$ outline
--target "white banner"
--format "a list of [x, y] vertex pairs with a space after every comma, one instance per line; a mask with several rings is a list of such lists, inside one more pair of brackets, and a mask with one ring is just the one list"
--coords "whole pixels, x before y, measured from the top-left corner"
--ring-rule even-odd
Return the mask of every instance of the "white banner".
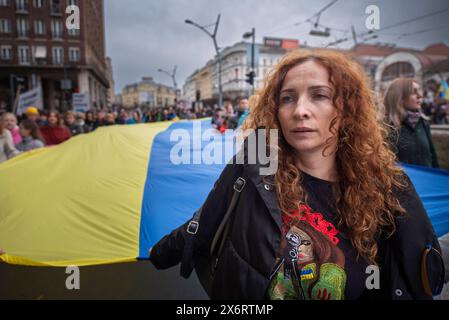
[[74, 93], [72, 96], [73, 106], [73, 110], [76, 112], [86, 112], [90, 109], [89, 98], [89, 94], [87, 93]]
[[19, 95], [17, 110], [17, 115], [21, 115], [25, 113], [27, 108], [30, 107], [34, 107], [40, 110], [43, 110], [42, 93], [42, 91], [40, 87], [36, 88]]

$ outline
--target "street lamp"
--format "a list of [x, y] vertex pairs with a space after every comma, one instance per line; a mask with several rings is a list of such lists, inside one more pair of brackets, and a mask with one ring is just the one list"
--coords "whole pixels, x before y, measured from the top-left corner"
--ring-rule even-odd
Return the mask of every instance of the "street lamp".
[[172, 72], [171, 73], [162, 69], [158, 69], [158, 73], [159, 72], [163, 73], [171, 77], [175, 91], [176, 103], [178, 99], [178, 91], [177, 87], [176, 76], [177, 67], [176, 64]]
[[251, 55], [251, 69], [250, 73], [247, 74], [248, 79], [246, 80], [252, 87], [252, 93], [253, 95], [255, 90], [255, 86], [254, 79], [256, 74], [255, 71], [255, 40], [256, 32], [254, 27], [251, 32], [247, 32], [243, 34], [243, 38], [246, 39], [252, 38]]
[[218, 67], [218, 81], [219, 99], [218, 103], [219, 107], [223, 107], [223, 100], [222, 79], [222, 66], [221, 55], [217, 42], [216, 37], [220, 20], [221, 15], [219, 14], [215, 23], [214, 32], [212, 33], [208, 31], [205, 27], [205, 26], [198, 25], [198, 24], [188, 19], [184, 21], [186, 24], [190, 24], [200, 29], [212, 38], [217, 57]]

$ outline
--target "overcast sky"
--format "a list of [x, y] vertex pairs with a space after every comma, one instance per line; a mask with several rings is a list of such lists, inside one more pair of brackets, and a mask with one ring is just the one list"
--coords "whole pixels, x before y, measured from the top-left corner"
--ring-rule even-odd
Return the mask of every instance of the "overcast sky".
[[[340, 0], [321, 14], [320, 24], [333, 28], [329, 38], [315, 37], [308, 35], [313, 24], [304, 22], [332, 0], [145, 0], [105, 0], [106, 36], [107, 55], [112, 58], [117, 94], [127, 84], [134, 83], [140, 80], [142, 76], [151, 76], [157, 81], [171, 86], [173, 81], [167, 76], [156, 71], [160, 68], [170, 71], [174, 65], [178, 65], [177, 81], [180, 89], [186, 78], [213, 57], [215, 52], [211, 38], [200, 30], [184, 23], [184, 19], [190, 19], [201, 25], [214, 23], [218, 14], [221, 13], [221, 20], [217, 38], [220, 47], [225, 47], [241, 41], [243, 33], [256, 27], [257, 42], [262, 42], [263, 36], [293, 38], [314, 46], [319, 46], [344, 37], [351, 37], [350, 32], [344, 32], [354, 26], [357, 33], [366, 32], [365, 21], [367, 17], [365, 10], [368, 5], [377, 5], [380, 9], [380, 29], [402, 22], [449, 8], [449, 0]], [[395, 43], [399, 46], [421, 48], [436, 42], [444, 42], [449, 45], [449, 11], [435, 15], [380, 32], [378, 38], [367, 43], [386, 42]], [[339, 45], [340, 48], [347, 48], [353, 45], [352, 40]]]

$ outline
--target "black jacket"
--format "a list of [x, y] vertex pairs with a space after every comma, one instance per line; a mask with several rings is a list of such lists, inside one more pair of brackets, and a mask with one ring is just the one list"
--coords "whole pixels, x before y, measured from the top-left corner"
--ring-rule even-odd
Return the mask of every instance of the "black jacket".
[[401, 126], [398, 130], [391, 133], [389, 138], [391, 146], [399, 161], [403, 163], [429, 167], [439, 168], [437, 156], [432, 140], [430, 127], [426, 120], [421, 117], [414, 128], [407, 120], [403, 121]]
[[[212, 299], [264, 299], [272, 275], [282, 236], [281, 214], [277, 202], [276, 191], [270, 183], [259, 174], [259, 165], [247, 165], [228, 164], [205, 201], [194, 247], [197, 255], [207, 255], [211, 242], [231, 200], [234, 182], [241, 176], [248, 180], [236, 206], [234, 223], [218, 263], [212, 294]], [[426, 246], [431, 243], [440, 253], [441, 250], [424, 208], [412, 184], [409, 189], [398, 194], [400, 202], [407, 211], [407, 216], [397, 219], [397, 231], [391, 239], [379, 239], [380, 257], [381, 289], [370, 292], [367, 298], [372, 299], [431, 299], [432, 297], [424, 292], [421, 277], [421, 259]], [[153, 247], [150, 259], [157, 269], [165, 269], [180, 263], [186, 237], [187, 222], [163, 238]], [[439, 279], [444, 272], [441, 256], [437, 253], [429, 273]]]

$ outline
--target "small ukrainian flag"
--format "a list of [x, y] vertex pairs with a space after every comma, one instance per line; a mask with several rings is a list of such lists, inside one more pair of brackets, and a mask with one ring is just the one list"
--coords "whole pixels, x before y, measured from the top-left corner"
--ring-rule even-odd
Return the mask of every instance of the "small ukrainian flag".
[[441, 98], [447, 100], [449, 100], [449, 87], [447, 81], [444, 79], [441, 84], [439, 89], [439, 93]]

